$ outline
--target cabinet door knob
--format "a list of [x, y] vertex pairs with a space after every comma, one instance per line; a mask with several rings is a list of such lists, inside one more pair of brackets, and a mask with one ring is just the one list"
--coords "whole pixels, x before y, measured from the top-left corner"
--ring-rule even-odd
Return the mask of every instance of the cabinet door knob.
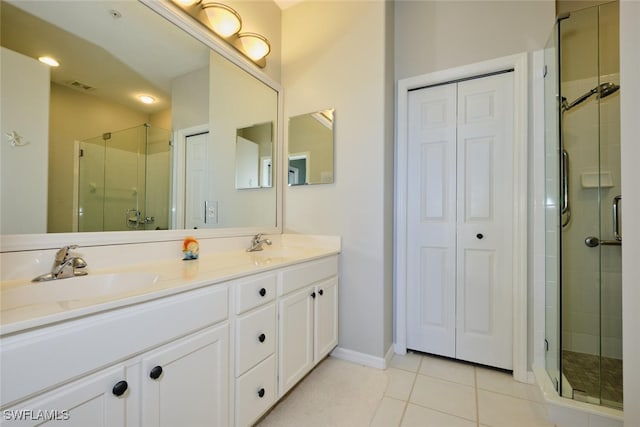
[[265, 394], [265, 390], [264, 388], [260, 388], [257, 393], [260, 398], [263, 398]]
[[258, 338], [259, 342], [263, 343], [266, 339], [266, 335], [263, 333], [258, 336]]
[[316, 298], [316, 294], [317, 293], [313, 292], [311, 293], [311, 297], [315, 299]]
[[157, 380], [155, 379], [157, 379], [161, 376], [163, 372], [163, 368], [160, 366], [156, 366], [152, 368], [149, 375], [151, 379]]
[[478, 233], [477, 235], [476, 233], [476, 238], [480, 240], [481, 239], [483, 239], [484, 235], [482, 233]]
[[112, 393], [116, 396], [120, 397], [121, 396], [125, 393], [128, 388], [128, 384], [127, 382], [123, 380], [124, 381], [120, 381], [115, 384], [112, 390]]
[[318, 292], [320, 295], [321, 297], [323, 295], [323, 291], [321, 288]]
[[264, 297], [266, 294], [266, 290], [265, 288], [261, 288], [259, 291], [260, 296]]

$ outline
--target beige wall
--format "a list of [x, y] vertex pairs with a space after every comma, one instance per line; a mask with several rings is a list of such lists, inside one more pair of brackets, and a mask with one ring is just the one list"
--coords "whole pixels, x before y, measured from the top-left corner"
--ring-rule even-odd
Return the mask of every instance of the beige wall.
[[[0, 99], [0, 134], [1, 138], [0, 155], [2, 178], [0, 182], [0, 233], [5, 234], [42, 233], [46, 232], [47, 176], [48, 149], [47, 144], [49, 105], [49, 67], [35, 60], [3, 47], [0, 50], [0, 75], [2, 87]], [[15, 131], [26, 145], [13, 147], [5, 135]]]
[[545, 0], [527, 1], [422, 1], [398, 0], [395, 4], [396, 40], [395, 44], [396, 78], [400, 79], [521, 52], [541, 49], [551, 33], [555, 17], [555, 6], [553, 1]]
[[339, 347], [381, 358], [391, 345], [392, 263], [391, 249], [392, 211], [393, 155], [393, 113], [393, 82], [389, 67], [393, 60], [388, 51], [391, 46], [388, 39], [393, 37], [392, 24], [388, 19], [392, 3], [378, 1], [356, 2], [332, 2], [306, 1], [283, 11], [283, 85], [285, 89], [285, 118], [328, 108], [335, 108], [335, 184], [285, 187], [284, 227], [286, 232], [341, 235], [343, 246], [341, 260]]

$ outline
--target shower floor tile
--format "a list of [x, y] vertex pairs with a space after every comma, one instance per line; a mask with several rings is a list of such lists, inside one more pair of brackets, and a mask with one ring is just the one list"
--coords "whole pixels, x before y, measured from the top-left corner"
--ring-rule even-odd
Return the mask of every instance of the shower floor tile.
[[589, 396], [601, 399], [602, 405], [621, 408], [623, 400], [622, 381], [622, 360], [575, 352], [564, 350], [562, 359], [563, 367], [563, 372], [572, 387], [575, 391], [582, 391]]

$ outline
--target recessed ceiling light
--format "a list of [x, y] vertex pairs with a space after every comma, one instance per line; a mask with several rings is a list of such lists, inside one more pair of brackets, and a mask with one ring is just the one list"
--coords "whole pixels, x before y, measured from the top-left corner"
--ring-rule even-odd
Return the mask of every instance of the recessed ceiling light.
[[39, 61], [48, 65], [52, 67], [57, 67], [60, 65], [58, 61], [51, 57], [47, 56], [42, 56], [38, 58]]
[[154, 97], [146, 95], [141, 95], [138, 97], [140, 100], [140, 101], [146, 104], [151, 104], [157, 101], [156, 100]]

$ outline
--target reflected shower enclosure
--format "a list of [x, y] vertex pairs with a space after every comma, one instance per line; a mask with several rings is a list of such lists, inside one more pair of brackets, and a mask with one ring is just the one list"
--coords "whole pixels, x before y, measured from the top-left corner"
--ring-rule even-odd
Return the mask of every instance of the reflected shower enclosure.
[[83, 232], [102, 231], [123, 231], [168, 229], [169, 221], [170, 189], [170, 149], [171, 131], [144, 124], [133, 128], [111, 132], [78, 142], [78, 148], [76, 213], [77, 231]]
[[571, 399], [621, 409], [623, 400], [622, 379], [622, 331], [621, 248], [623, 243], [620, 156], [620, 120], [619, 95], [624, 90], [619, 81], [619, 2], [612, 2], [565, 14], [559, 17], [554, 32], [545, 49], [545, 93], [546, 263], [546, 368], [560, 395]]

